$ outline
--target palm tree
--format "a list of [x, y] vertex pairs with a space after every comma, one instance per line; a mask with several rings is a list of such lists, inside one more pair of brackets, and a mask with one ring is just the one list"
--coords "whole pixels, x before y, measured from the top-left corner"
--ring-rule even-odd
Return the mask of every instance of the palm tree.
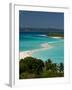
[[51, 59], [49, 59], [45, 62], [46, 68], [46, 70], [51, 70], [52, 68], [52, 63]]
[[59, 71], [62, 72], [64, 71], [64, 64], [62, 63], [60, 63], [59, 67]]
[[58, 64], [54, 63], [52, 64], [52, 68], [51, 68], [53, 72], [56, 72], [57, 70], [57, 65]]

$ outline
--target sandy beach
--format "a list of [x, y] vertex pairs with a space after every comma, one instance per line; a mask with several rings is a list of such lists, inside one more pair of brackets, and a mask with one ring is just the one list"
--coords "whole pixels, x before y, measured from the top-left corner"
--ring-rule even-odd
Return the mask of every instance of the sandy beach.
[[47, 43], [43, 43], [42, 45], [41, 43], [41, 48], [40, 49], [36, 49], [28, 51], [24, 51], [20, 52], [20, 59], [24, 59], [24, 58], [32, 56], [32, 54], [36, 52], [41, 51], [52, 48], [52, 46]]
[[51, 37], [57, 39], [63, 38], [61, 37]]

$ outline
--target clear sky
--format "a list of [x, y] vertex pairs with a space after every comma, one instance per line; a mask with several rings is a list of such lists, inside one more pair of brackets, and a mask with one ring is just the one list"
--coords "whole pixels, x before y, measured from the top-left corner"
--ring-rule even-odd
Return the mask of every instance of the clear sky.
[[35, 28], [55, 28], [64, 29], [64, 13], [61, 13], [57, 12], [59, 13], [55, 12], [44, 12], [30, 11], [19, 11], [19, 26], [22, 28], [28, 27]]

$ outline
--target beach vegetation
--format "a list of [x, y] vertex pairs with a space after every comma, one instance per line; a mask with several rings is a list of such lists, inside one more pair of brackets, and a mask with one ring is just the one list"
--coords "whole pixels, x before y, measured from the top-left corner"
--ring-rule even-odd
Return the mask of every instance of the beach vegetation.
[[43, 60], [31, 57], [27, 57], [25, 58], [20, 60], [19, 63], [19, 78], [22, 79], [36, 78], [45, 78], [49, 77], [47, 78], [52, 77], [63, 77], [64, 75], [64, 64], [62, 62], [58, 64], [57, 63], [53, 63], [51, 59], [48, 59], [48, 60], [44, 62]]
[[62, 72], [64, 71], [64, 65], [65, 64], [61, 63], [59, 65], [59, 71]]
[[47, 35], [47, 36], [54, 37], [60, 37], [64, 38], [64, 34], [62, 33], [53, 32], [49, 32]]
[[23, 72], [34, 73], [38, 74], [43, 71], [44, 64], [42, 60], [30, 57], [26, 57], [26, 58], [20, 60], [19, 64], [20, 68], [19, 70], [20, 74]]

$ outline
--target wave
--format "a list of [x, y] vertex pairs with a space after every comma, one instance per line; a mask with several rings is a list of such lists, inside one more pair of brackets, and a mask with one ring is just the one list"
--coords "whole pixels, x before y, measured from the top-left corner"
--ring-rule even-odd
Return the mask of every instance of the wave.
[[35, 35], [37, 36], [48, 37], [45, 35], [37, 34], [39, 35]]

